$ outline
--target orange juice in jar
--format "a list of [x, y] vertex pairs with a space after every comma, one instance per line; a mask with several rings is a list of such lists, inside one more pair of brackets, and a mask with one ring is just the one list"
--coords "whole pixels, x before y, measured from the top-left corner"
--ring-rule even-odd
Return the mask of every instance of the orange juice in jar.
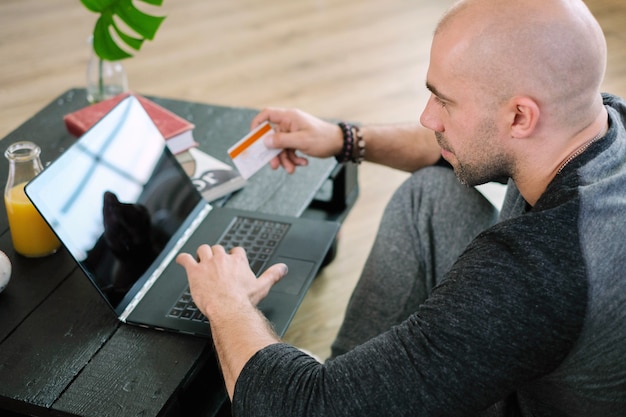
[[25, 194], [24, 188], [28, 181], [34, 177], [43, 169], [39, 158], [40, 148], [32, 142], [16, 142], [9, 147], [4, 154], [9, 161], [9, 174], [5, 191], [5, 203], [13, 245], [17, 253], [29, 257], [41, 257], [56, 252], [60, 245], [59, 241]]
[[29, 257], [38, 257], [47, 255], [55, 252], [59, 248], [60, 243], [55, 234], [54, 234], [27, 197], [24, 191], [25, 182], [12, 187], [5, 195], [5, 203], [13, 245], [15, 250], [22, 255]]

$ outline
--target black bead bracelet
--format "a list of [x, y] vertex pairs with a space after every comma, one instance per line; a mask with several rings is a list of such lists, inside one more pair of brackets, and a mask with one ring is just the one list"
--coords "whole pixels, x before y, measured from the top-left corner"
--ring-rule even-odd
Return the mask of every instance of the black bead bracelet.
[[359, 164], [363, 161], [365, 154], [365, 142], [358, 127], [353, 125], [342, 122], [337, 123], [341, 129], [343, 137], [343, 144], [341, 152], [334, 156], [339, 163], [344, 163], [350, 161]]

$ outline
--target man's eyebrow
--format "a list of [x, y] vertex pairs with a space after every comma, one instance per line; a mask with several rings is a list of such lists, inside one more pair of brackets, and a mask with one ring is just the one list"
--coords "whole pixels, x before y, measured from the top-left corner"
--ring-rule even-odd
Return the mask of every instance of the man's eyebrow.
[[441, 100], [452, 103], [455, 101], [447, 97], [438, 91], [435, 86], [434, 86], [428, 82], [426, 82], [426, 87], [432, 94], [436, 96]]

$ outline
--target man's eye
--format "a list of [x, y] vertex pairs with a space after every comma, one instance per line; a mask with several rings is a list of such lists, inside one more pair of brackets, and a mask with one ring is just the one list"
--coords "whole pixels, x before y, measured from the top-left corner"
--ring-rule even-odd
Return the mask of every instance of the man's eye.
[[442, 107], [446, 107], [446, 103], [439, 98], [440, 97], [434, 96], [433, 96], [436, 103]]

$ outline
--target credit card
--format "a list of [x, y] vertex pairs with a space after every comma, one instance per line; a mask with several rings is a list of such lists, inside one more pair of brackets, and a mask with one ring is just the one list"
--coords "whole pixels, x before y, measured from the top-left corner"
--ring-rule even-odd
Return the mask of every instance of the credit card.
[[246, 179], [250, 177], [281, 152], [281, 149], [270, 149], [264, 143], [263, 139], [268, 136], [273, 135], [274, 131], [269, 122], [266, 121], [259, 125], [238, 142], [228, 149], [228, 153], [241, 175]]

